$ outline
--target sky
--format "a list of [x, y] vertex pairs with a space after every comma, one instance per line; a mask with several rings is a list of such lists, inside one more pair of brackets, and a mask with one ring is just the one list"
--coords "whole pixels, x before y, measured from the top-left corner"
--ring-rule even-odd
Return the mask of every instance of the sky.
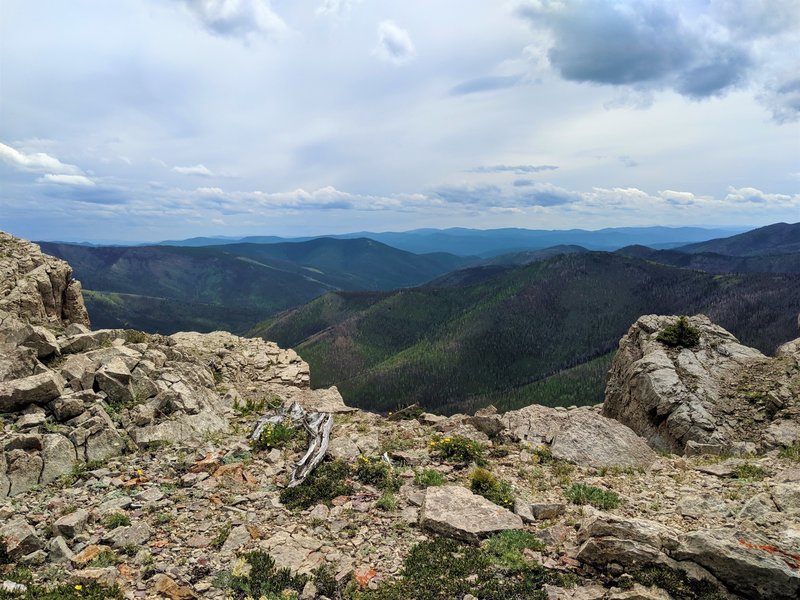
[[207, 235], [313, 235], [359, 231], [399, 231], [425, 227], [568, 229], [650, 225], [755, 226], [800, 220], [800, 4], [791, 0], [72, 0], [0, 0], [0, 229], [38, 240], [149, 241]]

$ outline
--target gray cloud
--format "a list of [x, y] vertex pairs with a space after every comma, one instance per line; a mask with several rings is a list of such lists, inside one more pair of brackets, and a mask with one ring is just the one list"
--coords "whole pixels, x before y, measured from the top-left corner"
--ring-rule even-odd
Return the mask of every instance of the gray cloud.
[[700, 98], [721, 94], [740, 83], [747, 77], [753, 64], [751, 48], [737, 40], [737, 36], [726, 35], [720, 24], [711, 22], [706, 15], [681, 14], [681, 9], [688, 7], [687, 3], [658, 0], [608, 2], [604, 0], [577, 0], [566, 3], [539, 0], [523, 3], [518, 12], [535, 27], [548, 30], [554, 39], [548, 53], [551, 65], [567, 80], [641, 88], [671, 88], [683, 95]]
[[522, 80], [522, 75], [512, 75], [508, 76], [489, 76], [472, 79], [461, 83], [453, 87], [449, 92], [450, 95], [456, 96], [508, 88], [518, 85]]
[[201, 22], [209, 31], [217, 35], [232, 37], [246, 37], [252, 35], [261, 35], [272, 36], [280, 34], [286, 31], [287, 27], [283, 20], [272, 10], [269, 0], [181, 0], [187, 7]]
[[631, 168], [636, 167], [640, 164], [628, 155], [622, 155], [618, 157], [618, 158], [621, 163], [625, 166]]
[[536, 182], [535, 181], [531, 179], [517, 179], [513, 181], [513, 186], [516, 187], [527, 187], [532, 185]]
[[393, 21], [387, 20], [381, 22], [378, 27], [378, 35], [379, 41], [375, 53], [381, 59], [396, 65], [404, 64], [412, 60], [415, 54], [415, 48], [408, 32], [398, 26]]
[[560, 167], [553, 165], [491, 165], [489, 166], [481, 166], [470, 169], [466, 172], [479, 173], [503, 173], [526, 174], [556, 170]]

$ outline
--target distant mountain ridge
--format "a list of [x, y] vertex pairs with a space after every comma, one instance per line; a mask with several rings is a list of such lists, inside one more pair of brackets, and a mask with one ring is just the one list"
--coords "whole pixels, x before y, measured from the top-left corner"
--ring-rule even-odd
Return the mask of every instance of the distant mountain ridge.
[[676, 249], [682, 252], [693, 253], [700, 253], [707, 252], [735, 256], [752, 256], [782, 254], [787, 253], [800, 252], [800, 222], [795, 224], [778, 223], [752, 230], [736, 235], [683, 246]]
[[592, 250], [614, 250], [628, 245], [639, 244], [661, 248], [678, 246], [707, 240], [741, 231], [741, 229], [709, 229], [694, 227], [631, 227], [609, 228], [594, 231], [578, 229], [564, 230], [537, 230], [518, 228], [490, 229], [486, 230], [463, 228], [435, 229], [426, 228], [402, 232], [372, 232], [366, 231], [332, 235], [285, 238], [274, 236], [249, 236], [236, 239], [209, 237], [192, 238], [185, 240], [167, 240], [156, 245], [184, 246], [189, 247], [225, 245], [235, 243], [275, 244], [285, 242], [303, 242], [324, 237], [338, 239], [369, 238], [396, 248], [416, 253], [444, 252], [464, 256], [478, 255], [485, 258], [512, 253], [538, 250], [561, 245], [577, 245]]
[[86, 301], [98, 327], [133, 327], [161, 333], [189, 329], [207, 332], [218, 328], [241, 333], [270, 314], [307, 302], [324, 293], [335, 290], [381, 290], [417, 285], [466, 264], [470, 259], [444, 254], [423, 256], [399, 250], [368, 239], [340, 240], [322, 238], [307, 242], [270, 245], [240, 244], [205, 247], [146, 246], [142, 247], [94, 247], [40, 242], [43, 251], [68, 261], [84, 285]]
[[616, 251], [619, 254], [644, 259], [663, 264], [713, 273], [745, 273], [749, 272], [772, 273], [800, 273], [800, 252], [781, 254], [768, 254], [753, 256], [732, 256], [709, 252], [695, 253], [684, 253], [680, 249], [672, 250], [656, 250], [643, 246], [629, 246]]

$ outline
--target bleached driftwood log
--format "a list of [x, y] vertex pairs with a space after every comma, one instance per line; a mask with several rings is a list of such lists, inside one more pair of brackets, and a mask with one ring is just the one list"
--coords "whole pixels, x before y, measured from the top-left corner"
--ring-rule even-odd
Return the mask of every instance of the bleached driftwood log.
[[264, 417], [259, 420], [250, 436], [250, 440], [258, 440], [267, 425], [278, 425], [288, 418], [296, 428], [303, 427], [307, 434], [308, 440], [308, 449], [299, 461], [295, 464], [288, 487], [293, 487], [302, 483], [315, 468], [322, 462], [328, 449], [333, 422], [333, 417], [332, 413], [316, 412], [308, 412], [296, 402], [294, 402], [287, 408], [283, 406], [273, 411], [274, 414]]

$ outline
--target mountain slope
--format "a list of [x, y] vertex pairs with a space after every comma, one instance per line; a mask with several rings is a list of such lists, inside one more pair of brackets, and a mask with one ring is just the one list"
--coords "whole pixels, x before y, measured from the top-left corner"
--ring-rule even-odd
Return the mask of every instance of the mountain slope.
[[729, 237], [723, 238], [682, 246], [678, 248], [681, 252], [694, 253], [710, 252], [720, 254], [736, 256], [751, 256], [800, 252], [800, 223], [789, 224], [785, 223], [777, 223], [771, 225]]
[[259, 320], [284, 309], [301, 304], [329, 291], [343, 289], [386, 289], [418, 284], [463, 264], [468, 259], [447, 255], [420, 256], [394, 249], [370, 240], [315, 240], [308, 243], [269, 245], [242, 244], [207, 247], [90, 247], [65, 244], [40, 243], [43, 251], [69, 261], [87, 291], [86, 300], [98, 327], [134, 327], [166, 334], [188, 328], [200, 331], [223, 329], [235, 332], [245, 331]]
[[800, 252], [771, 255], [747, 256], [732, 256], [707, 252], [689, 254], [678, 250], [656, 250], [642, 246], [629, 246], [616, 251], [619, 254], [644, 259], [662, 264], [714, 273], [740, 273], [751, 272], [774, 273], [800, 273]]
[[[632, 321], [643, 313], [678, 314], [704, 312], [750, 344], [767, 351], [794, 336], [796, 315], [800, 310], [800, 276], [760, 274], [715, 275], [674, 268], [614, 254], [596, 252], [561, 256], [508, 271], [476, 284], [446, 288], [419, 288], [372, 295], [333, 293], [277, 317], [250, 332], [295, 348], [311, 366], [314, 386], [337, 385], [349, 403], [385, 411], [414, 401], [441, 411], [469, 411], [488, 402], [509, 402], [523, 387], [609, 354]], [[581, 403], [592, 403], [601, 397], [603, 382], [599, 380], [581, 392]], [[573, 393], [570, 404], [579, 402]]]

